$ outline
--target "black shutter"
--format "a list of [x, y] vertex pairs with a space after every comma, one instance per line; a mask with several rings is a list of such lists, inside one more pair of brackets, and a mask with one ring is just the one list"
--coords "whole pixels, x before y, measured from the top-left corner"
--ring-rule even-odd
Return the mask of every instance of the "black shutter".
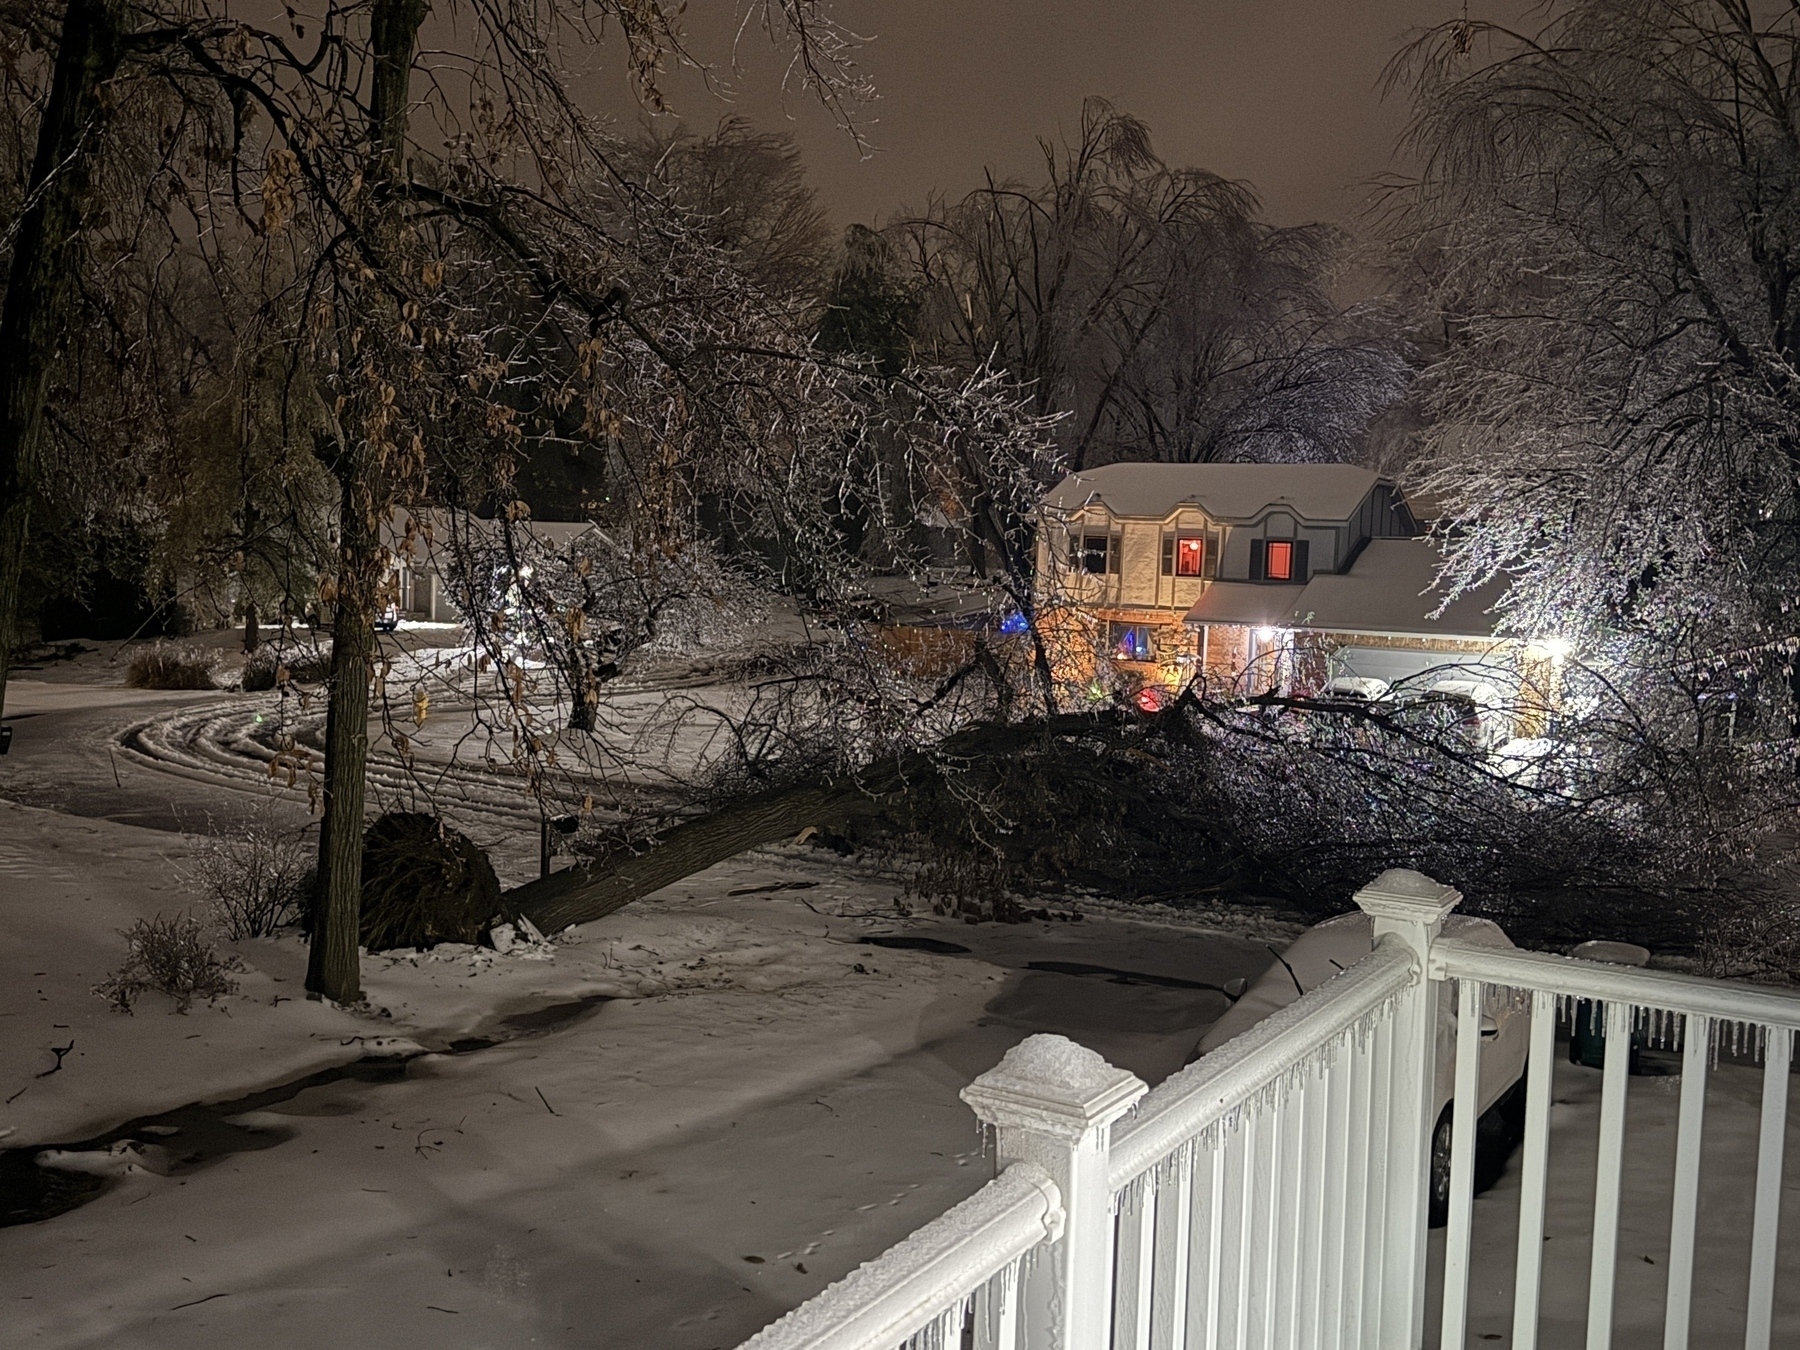
[[1107, 573], [1117, 574], [1120, 570], [1120, 555], [1122, 544], [1121, 536], [1111, 533], [1107, 537]]
[[1291, 581], [1298, 583], [1308, 581], [1309, 540], [1297, 540], [1293, 542], [1292, 556]]
[[1265, 579], [1266, 540], [1254, 539], [1250, 541], [1249, 564], [1249, 581], [1261, 581]]
[[1162, 576], [1174, 575], [1176, 551], [1176, 539], [1172, 536], [1165, 535], [1162, 540], [1161, 569]]
[[1068, 565], [1071, 570], [1079, 570], [1082, 566], [1083, 538], [1080, 533], [1070, 533], [1068, 540]]

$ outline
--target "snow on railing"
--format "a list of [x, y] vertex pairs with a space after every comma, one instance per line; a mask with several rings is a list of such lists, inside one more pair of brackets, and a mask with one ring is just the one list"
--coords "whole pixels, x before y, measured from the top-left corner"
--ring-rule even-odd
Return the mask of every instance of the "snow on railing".
[[1020, 1273], [1031, 1252], [1062, 1234], [1064, 1215], [1056, 1186], [1041, 1169], [1022, 1162], [1009, 1167], [984, 1188], [745, 1342], [741, 1350], [888, 1350], [958, 1350], [966, 1327], [973, 1329], [973, 1343], [982, 1349], [1014, 1346]]
[[1457, 984], [1455, 1102], [1443, 1303], [1442, 1350], [1464, 1350], [1467, 1318], [1474, 1158], [1485, 986], [1528, 993], [1532, 1006], [1514, 1326], [1514, 1350], [1536, 1350], [1545, 1204], [1550, 1086], [1558, 1013], [1574, 1001], [1603, 1009], [1605, 1048], [1587, 1335], [1589, 1350], [1611, 1345], [1627, 1073], [1637, 1028], [1684, 1043], [1664, 1350], [1686, 1350], [1692, 1290], [1701, 1127], [1708, 1060], [1728, 1027], [1738, 1051], [1748, 1035], [1765, 1066], [1748, 1292], [1747, 1350], [1770, 1350], [1788, 1077], [1800, 995], [1442, 939], [1440, 926], [1461, 895], [1411, 871], [1388, 871], [1354, 897], [1372, 918], [1376, 947], [1369, 956], [1147, 1093], [1142, 1081], [1061, 1036], [1032, 1035], [961, 1094], [996, 1137], [1000, 1179], [748, 1341], [741, 1350], [1221, 1350], [1228, 1346], [1417, 1349], [1424, 1341], [1428, 1172], [1436, 1095], [1439, 993]]
[[1466, 1346], [1476, 1109], [1481, 1043], [1479, 1020], [1486, 986], [1530, 993], [1532, 1005], [1512, 1345], [1515, 1350], [1537, 1350], [1542, 1272], [1552, 1070], [1557, 1023], [1566, 1012], [1603, 1027], [1604, 1040], [1598, 1162], [1588, 1285], [1587, 1346], [1601, 1348], [1612, 1344], [1626, 1117], [1627, 1078], [1638, 1047], [1648, 1042], [1681, 1047], [1682, 1061], [1663, 1340], [1664, 1350], [1685, 1350], [1689, 1344], [1702, 1134], [1708, 1070], [1722, 1047], [1739, 1057], [1747, 1050], [1764, 1064], [1748, 1281], [1745, 1350], [1768, 1350], [1771, 1345], [1785, 1131], [1794, 1034], [1800, 1027], [1800, 995], [1778, 990], [1440, 939], [1431, 949], [1429, 969], [1433, 981], [1456, 981], [1458, 1024], [1449, 1224], [1446, 1246], [1441, 1350], [1460, 1350]]

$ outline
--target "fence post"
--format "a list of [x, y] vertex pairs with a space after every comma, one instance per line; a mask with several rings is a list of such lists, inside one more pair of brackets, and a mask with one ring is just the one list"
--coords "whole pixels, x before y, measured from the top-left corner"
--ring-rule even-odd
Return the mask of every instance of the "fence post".
[[1446, 916], [1462, 898], [1461, 893], [1410, 869], [1389, 869], [1353, 896], [1357, 905], [1372, 918], [1376, 943], [1391, 938], [1405, 944], [1418, 958], [1418, 980], [1402, 995], [1395, 1013], [1387, 1159], [1371, 1159], [1371, 1167], [1384, 1167], [1385, 1220], [1381, 1287], [1380, 1344], [1402, 1350], [1416, 1350], [1423, 1344], [1428, 1220], [1428, 1178], [1438, 1053], [1438, 986], [1429, 979], [1429, 952]]
[[1059, 1187], [1065, 1214], [1063, 1234], [1048, 1252], [1049, 1283], [1027, 1311], [1026, 1345], [1061, 1350], [1087, 1350], [1107, 1344], [1111, 1319], [1113, 1218], [1108, 1177], [1110, 1128], [1147, 1090], [1144, 1081], [1109, 1064], [1098, 1054], [1060, 1036], [1037, 1033], [1007, 1052], [1000, 1064], [971, 1083], [960, 1095], [982, 1122], [996, 1129], [998, 1169], [1024, 1160], [1044, 1169]]

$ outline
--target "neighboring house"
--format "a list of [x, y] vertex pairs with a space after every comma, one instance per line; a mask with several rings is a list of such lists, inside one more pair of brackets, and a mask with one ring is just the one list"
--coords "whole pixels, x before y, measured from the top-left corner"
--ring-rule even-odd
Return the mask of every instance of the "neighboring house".
[[[1237, 676], [1255, 661], [1254, 632], [1281, 622], [1313, 574], [1344, 571], [1370, 539], [1417, 535], [1418, 525], [1395, 487], [1369, 470], [1347, 465], [1169, 464], [1121, 463], [1068, 476], [1043, 501], [1038, 566], [1045, 616], [1054, 616], [1060, 656], [1079, 679], [1096, 654], [1146, 683], [1178, 685], [1200, 664], [1213, 676]], [[1215, 592], [1233, 602], [1192, 629], [1187, 617], [1206, 594]]]
[[[383, 543], [393, 556], [392, 570], [396, 591], [396, 604], [403, 618], [424, 622], [459, 623], [463, 617], [453, 603], [445, 578], [449, 570], [449, 550], [454, 531], [497, 539], [500, 528], [498, 521], [444, 509], [430, 509], [411, 514], [397, 510], [392, 520], [383, 527]], [[594, 526], [589, 522], [551, 522], [532, 520], [517, 523], [514, 527], [559, 550]]]
[[1445, 606], [1435, 587], [1440, 557], [1397, 487], [1370, 470], [1348, 465], [1197, 464], [1180, 465], [1125, 463], [1069, 475], [1043, 501], [1038, 562], [1039, 602], [1061, 677], [1070, 682], [1094, 681], [1106, 667], [1135, 685], [1178, 688], [1199, 672], [1215, 692], [1317, 692], [1334, 676], [1366, 676], [1392, 682], [1443, 665], [1483, 665], [1517, 679], [1524, 645], [1495, 638], [1493, 608], [1504, 586], [1490, 586]]

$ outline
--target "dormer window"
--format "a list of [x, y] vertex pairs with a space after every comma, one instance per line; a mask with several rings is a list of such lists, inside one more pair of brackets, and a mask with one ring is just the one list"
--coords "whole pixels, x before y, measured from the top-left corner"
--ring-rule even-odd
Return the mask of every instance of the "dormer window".
[[1162, 559], [1162, 575], [1201, 578], [1206, 553], [1204, 536], [1198, 535], [1164, 536]]
[[1250, 541], [1249, 580], [1288, 583], [1307, 581], [1309, 544], [1303, 540], [1270, 539]]
[[1272, 540], [1267, 542], [1266, 559], [1266, 575], [1270, 581], [1291, 581], [1294, 575], [1293, 545], [1291, 541]]

